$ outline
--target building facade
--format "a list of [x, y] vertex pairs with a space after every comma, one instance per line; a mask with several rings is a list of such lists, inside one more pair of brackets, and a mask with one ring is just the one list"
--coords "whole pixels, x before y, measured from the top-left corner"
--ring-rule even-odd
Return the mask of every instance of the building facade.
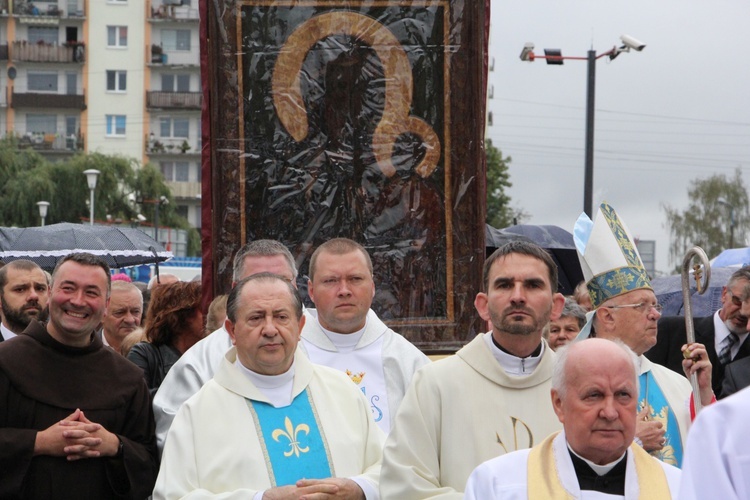
[[196, 227], [200, 228], [200, 113], [202, 98], [200, 82], [198, 0], [0, 0], [0, 63], [6, 62], [6, 70], [0, 72], [0, 134], [17, 136], [19, 148], [32, 148], [52, 160], [82, 151], [121, 155], [135, 159], [141, 164], [150, 163], [161, 171], [173, 193], [178, 212]]

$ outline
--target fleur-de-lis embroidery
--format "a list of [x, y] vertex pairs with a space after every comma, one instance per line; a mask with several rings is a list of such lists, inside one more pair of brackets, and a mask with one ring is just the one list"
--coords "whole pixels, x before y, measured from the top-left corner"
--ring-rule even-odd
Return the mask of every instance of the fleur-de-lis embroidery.
[[289, 441], [290, 450], [288, 452], [284, 452], [284, 457], [289, 457], [293, 454], [297, 457], [299, 457], [300, 453], [305, 453], [309, 451], [309, 447], [301, 448], [298, 437], [300, 432], [304, 432], [305, 435], [309, 434], [309, 426], [306, 424], [300, 424], [294, 427], [289, 417], [285, 417], [284, 425], [286, 430], [278, 429], [274, 430], [271, 437], [278, 443], [281, 436], [286, 437]]

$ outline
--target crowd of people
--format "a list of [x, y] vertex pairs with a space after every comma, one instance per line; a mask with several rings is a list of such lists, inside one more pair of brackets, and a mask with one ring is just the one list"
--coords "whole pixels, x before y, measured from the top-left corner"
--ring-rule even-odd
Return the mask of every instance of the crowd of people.
[[305, 308], [296, 287], [298, 279], [294, 257], [281, 242], [257, 239], [235, 252], [231, 290], [215, 299], [203, 318], [200, 284], [165, 275], [145, 288], [115, 276], [100, 258], [80, 252], [63, 257], [50, 275], [29, 260], [17, 260], [0, 267], [0, 498], [116, 498], [387, 499], [707, 498], [749, 498], [740, 421], [750, 409], [749, 372], [750, 267], [737, 270], [723, 291], [721, 308], [711, 318], [695, 319], [696, 342], [688, 345], [683, 318], [664, 318], [630, 234], [615, 210], [602, 203], [594, 221], [582, 215], [573, 231], [586, 283], [570, 298], [557, 293], [557, 267], [547, 251], [529, 242], [509, 242], [487, 258], [474, 306], [490, 330], [478, 335], [454, 355], [433, 361], [383, 322], [371, 307], [375, 293], [372, 261], [362, 244], [341, 237], [316, 247], [309, 264], [308, 292], [314, 308]]

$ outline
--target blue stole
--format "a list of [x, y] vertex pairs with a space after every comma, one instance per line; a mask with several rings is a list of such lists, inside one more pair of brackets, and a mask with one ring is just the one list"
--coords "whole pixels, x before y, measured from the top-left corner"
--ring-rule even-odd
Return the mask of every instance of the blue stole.
[[253, 416], [272, 486], [282, 486], [295, 484], [299, 479], [322, 479], [334, 476], [333, 465], [325, 438], [322, 434], [317, 412], [307, 389], [294, 398], [289, 406], [276, 408], [268, 403], [246, 399], [247, 404]]
[[640, 387], [639, 404], [639, 412], [647, 405], [650, 407], [648, 419], [661, 422], [665, 431], [666, 442], [661, 450], [650, 452], [651, 455], [663, 462], [677, 467], [681, 467], [683, 451], [681, 438], [677, 420], [662, 391], [650, 371], [649, 371], [639, 376]]

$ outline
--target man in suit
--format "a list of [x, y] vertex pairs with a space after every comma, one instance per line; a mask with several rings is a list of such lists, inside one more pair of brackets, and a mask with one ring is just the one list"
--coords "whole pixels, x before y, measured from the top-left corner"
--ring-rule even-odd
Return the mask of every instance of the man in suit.
[[[714, 393], [720, 398], [726, 396], [722, 391], [725, 368], [729, 363], [750, 356], [750, 345], [747, 341], [748, 333], [747, 328], [750, 303], [745, 311], [742, 311], [743, 301], [750, 297], [750, 266], [746, 266], [733, 273], [727, 284], [722, 290], [722, 307], [711, 316], [702, 318], [694, 318], [695, 341], [705, 345], [712, 367], [712, 385]], [[684, 317], [662, 317], [658, 324], [657, 344], [644, 354], [652, 362], [665, 366], [678, 373], [683, 374], [682, 367], [683, 357], [681, 347], [687, 343], [685, 321]]]

